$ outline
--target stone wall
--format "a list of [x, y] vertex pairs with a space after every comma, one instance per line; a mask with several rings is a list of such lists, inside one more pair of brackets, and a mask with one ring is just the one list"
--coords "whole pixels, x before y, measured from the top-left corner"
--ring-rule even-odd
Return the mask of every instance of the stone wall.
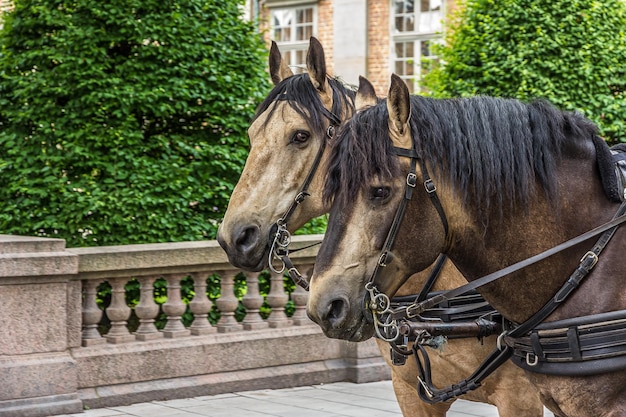
[[[85, 407], [91, 408], [254, 389], [287, 387], [339, 381], [365, 382], [389, 378], [389, 371], [374, 343], [357, 344], [326, 338], [304, 313], [307, 294], [302, 290], [285, 293], [280, 274], [273, 274], [270, 294], [264, 300], [258, 291], [258, 274], [246, 274], [248, 292], [242, 301], [233, 294], [233, 279], [238, 272], [231, 267], [215, 241], [66, 249], [63, 240], [0, 235], [0, 376], [0, 416], [32, 417], [79, 412]], [[134, 277], [142, 284], [139, 305], [129, 306], [126, 302], [125, 284]], [[213, 302], [206, 297], [206, 277], [216, 273], [221, 277], [221, 297]], [[196, 294], [188, 306], [180, 298], [180, 279], [192, 276]], [[105, 307], [96, 305], [96, 288], [105, 281], [112, 285], [111, 303]], [[159, 306], [152, 297], [154, 280], [167, 279], [167, 302]], [[316, 248], [309, 248], [294, 255], [295, 263], [303, 270], [314, 263]], [[294, 247], [301, 247], [320, 240], [320, 236], [294, 236]], [[160, 311], [168, 316], [165, 328], [157, 330], [153, 320]], [[221, 320], [214, 326], [207, 319], [207, 313], [216, 307], [221, 313]], [[234, 311], [242, 303], [248, 310], [242, 323], [235, 321]], [[270, 303], [272, 310], [268, 318], [259, 316], [258, 307], [263, 301]], [[195, 316], [191, 326], [184, 328], [180, 317], [185, 310]], [[284, 311], [289, 298], [296, 304], [296, 312], [289, 318]], [[111, 322], [110, 330], [102, 335], [102, 319], [105, 315]], [[139, 327], [130, 332], [132, 319], [139, 320]]]

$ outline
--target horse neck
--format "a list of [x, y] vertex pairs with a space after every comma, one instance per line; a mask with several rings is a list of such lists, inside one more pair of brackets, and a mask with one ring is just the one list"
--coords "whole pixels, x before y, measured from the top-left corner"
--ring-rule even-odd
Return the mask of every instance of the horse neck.
[[[462, 235], [457, 235], [456, 244], [449, 249], [449, 256], [469, 282], [542, 252], [583, 233], [611, 219], [618, 206], [607, 199], [595, 171], [587, 175], [581, 175], [581, 161], [574, 163], [564, 163], [560, 170], [557, 197], [554, 203], [548, 203], [541, 192], [526, 206], [509, 213], [505, 208], [502, 216], [493, 212], [486, 228], [476, 221], [470, 229], [465, 225], [451, 224], [451, 230], [463, 230]], [[528, 318], [552, 297], [578, 265], [580, 259], [592, 246], [594, 242], [585, 242], [501, 279], [480, 289], [484, 297], [507, 318], [520, 322]]]

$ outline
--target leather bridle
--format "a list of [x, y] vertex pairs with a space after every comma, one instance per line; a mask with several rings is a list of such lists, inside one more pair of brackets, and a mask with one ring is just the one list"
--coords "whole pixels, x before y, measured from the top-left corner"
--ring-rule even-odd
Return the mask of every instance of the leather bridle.
[[[375, 283], [382, 269], [393, 260], [392, 249], [395, 241], [408, 204], [412, 198], [414, 189], [417, 185], [417, 175], [416, 170], [418, 163], [422, 174], [424, 187], [440, 217], [446, 238], [448, 234], [448, 221], [436, 191], [436, 187], [429, 174], [425, 163], [413, 145], [412, 149], [394, 147], [394, 152], [397, 156], [410, 158], [409, 172], [406, 178], [404, 196], [398, 207], [374, 270], [365, 287], [371, 301], [364, 303], [372, 313], [377, 336], [388, 342], [393, 342], [399, 335], [399, 329], [395, 320], [390, 322], [387, 318], [384, 323], [380, 318], [391, 312], [391, 303], [389, 297], [377, 289]], [[420, 301], [424, 300], [437, 275], [433, 273], [416, 299]]]
[[[289, 257], [289, 253], [308, 248], [309, 246], [295, 250], [289, 250], [288, 247], [291, 241], [291, 235], [287, 228], [287, 223], [299, 205], [309, 196], [308, 189], [316, 173], [321, 161], [324, 152], [326, 148], [326, 143], [334, 138], [335, 132], [341, 121], [335, 112], [330, 112], [325, 116], [331, 121], [326, 131], [326, 136], [321, 143], [311, 167], [300, 189], [285, 212], [270, 229], [269, 242], [268, 266], [275, 273], [282, 273], [286, 269], [294, 283], [308, 291], [309, 289], [309, 284], [307, 280], [297, 269]], [[281, 264], [276, 268], [273, 261], [277, 261]], [[338, 100], [333, 100], [334, 104]]]

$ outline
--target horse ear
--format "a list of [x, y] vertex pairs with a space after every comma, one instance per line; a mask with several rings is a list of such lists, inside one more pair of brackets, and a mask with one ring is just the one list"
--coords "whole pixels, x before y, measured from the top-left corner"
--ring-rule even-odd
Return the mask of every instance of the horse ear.
[[363, 110], [366, 107], [372, 106], [376, 104], [377, 98], [374, 87], [365, 77], [359, 76], [359, 84], [355, 99], [355, 106], [357, 111]]
[[405, 82], [396, 74], [392, 74], [391, 79], [391, 83], [387, 100], [387, 106], [389, 114], [389, 121], [390, 135], [394, 145], [403, 148], [412, 148], [412, 140], [409, 125], [409, 121], [411, 109], [410, 100], [410, 96], [408, 88]]
[[328, 95], [328, 99], [332, 102], [332, 94], [327, 78], [324, 50], [320, 42], [314, 37], [310, 37], [310, 45], [307, 53], [306, 60], [307, 71], [314, 86], [320, 93]]
[[293, 73], [287, 64], [282, 58], [281, 54], [275, 41], [272, 41], [271, 43], [269, 59], [269, 65], [270, 73], [272, 81], [275, 85], [287, 78], [294, 75]]

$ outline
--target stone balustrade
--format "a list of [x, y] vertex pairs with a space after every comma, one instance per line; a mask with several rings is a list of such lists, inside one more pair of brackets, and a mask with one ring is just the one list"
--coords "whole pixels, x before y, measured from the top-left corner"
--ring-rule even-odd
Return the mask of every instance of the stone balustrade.
[[[364, 382], [389, 378], [389, 371], [373, 343], [356, 344], [327, 338], [306, 316], [307, 293], [298, 287], [290, 293], [286, 292], [283, 274], [244, 273], [232, 267], [215, 241], [188, 242], [66, 249], [64, 240], [0, 235], [0, 376], [0, 415], [27, 417], [79, 412], [85, 407], [101, 407], [168, 398], [180, 398], [252, 389], [273, 388], [341, 381]], [[302, 272], [311, 269], [318, 248], [307, 246], [321, 240], [321, 235], [293, 237], [293, 248], [306, 248], [293, 254], [293, 261]], [[131, 287], [138, 291], [139, 301], [136, 305], [129, 304]], [[269, 289], [265, 297], [259, 287], [261, 277]], [[208, 288], [215, 292], [217, 281], [220, 294], [207, 294]]]

